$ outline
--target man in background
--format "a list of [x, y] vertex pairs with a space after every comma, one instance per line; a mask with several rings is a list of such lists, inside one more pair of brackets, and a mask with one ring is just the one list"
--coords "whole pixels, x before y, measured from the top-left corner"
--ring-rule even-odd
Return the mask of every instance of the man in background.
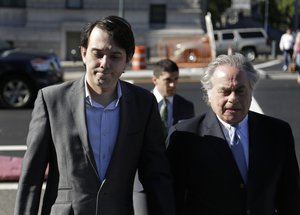
[[176, 63], [168, 59], [164, 59], [159, 61], [154, 65], [152, 81], [155, 86], [153, 90], [153, 94], [154, 94], [157, 100], [163, 124], [164, 133], [167, 136], [169, 128], [176, 123], [181, 120], [192, 118], [195, 114], [194, 107], [193, 103], [184, 98], [176, 93], [179, 76], [179, 69]]
[[294, 39], [291, 28], [288, 28], [284, 34], [281, 37], [279, 45], [280, 50], [283, 52], [284, 61], [283, 70], [286, 71], [288, 70], [288, 67], [291, 62], [293, 53]]
[[[155, 86], [153, 92], [157, 100], [158, 104], [158, 108], [160, 112], [165, 136], [166, 138], [169, 129], [172, 125], [176, 124], [178, 121], [194, 117], [195, 113], [193, 103], [187, 100], [180, 95], [176, 94], [176, 90], [178, 82], [179, 76], [179, 69], [176, 63], [168, 59], [158, 61], [154, 66], [152, 81]], [[134, 190], [135, 193], [134, 197], [135, 213], [139, 215], [147, 215], [146, 196], [143, 188], [141, 184], [138, 179], [138, 172], [135, 179]]]

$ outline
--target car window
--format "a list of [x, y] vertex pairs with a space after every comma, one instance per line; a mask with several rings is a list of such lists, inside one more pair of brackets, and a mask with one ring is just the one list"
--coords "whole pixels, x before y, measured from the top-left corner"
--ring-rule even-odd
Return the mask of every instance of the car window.
[[255, 32], [241, 32], [239, 33], [242, 38], [264, 38], [264, 36], [262, 32], [258, 32], [259, 31]]
[[8, 41], [4, 41], [0, 40], [0, 53], [5, 52], [3, 51], [9, 50], [14, 48], [13, 43]]
[[223, 33], [222, 38], [224, 40], [230, 40], [234, 38], [234, 37], [233, 33]]

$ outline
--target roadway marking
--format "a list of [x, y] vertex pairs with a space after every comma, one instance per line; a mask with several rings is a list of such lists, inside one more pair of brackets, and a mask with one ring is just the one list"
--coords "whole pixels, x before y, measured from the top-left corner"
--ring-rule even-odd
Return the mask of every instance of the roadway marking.
[[262, 109], [254, 97], [252, 97], [251, 106], [250, 105], [250, 110], [261, 114], [265, 114], [264, 113]]
[[258, 69], [272, 66], [282, 63], [282, 61], [280, 60], [273, 60], [271, 61], [270, 61], [254, 65], [255, 69]]
[[0, 146], [0, 151], [26, 151], [27, 147], [26, 145], [2, 145], [4, 146]]
[[[17, 190], [18, 188], [18, 182], [1, 182], [0, 185], [0, 190]], [[43, 183], [42, 189], [44, 190], [46, 187], [46, 183]]]
[[18, 184], [17, 182], [13, 182], [9, 183], [8, 182], [2, 183], [1, 181], [0, 186], [0, 190], [17, 190], [18, 188]]

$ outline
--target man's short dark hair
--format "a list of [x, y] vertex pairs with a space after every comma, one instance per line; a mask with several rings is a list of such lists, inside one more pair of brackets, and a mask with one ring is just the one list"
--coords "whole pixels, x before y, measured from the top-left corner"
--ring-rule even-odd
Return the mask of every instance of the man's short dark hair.
[[173, 61], [169, 59], [164, 59], [159, 61], [154, 65], [153, 74], [155, 77], [159, 77], [163, 71], [170, 72], [179, 72], [179, 69], [176, 63]]
[[95, 27], [97, 27], [107, 32], [112, 38], [116, 44], [116, 45], [125, 50], [127, 56], [127, 61], [128, 63], [131, 59], [134, 53], [135, 47], [135, 42], [134, 35], [132, 31], [130, 23], [128, 22], [124, 19], [120, 17], [116, 16], [107, 16], [107, 17], [95, 21], [84, 26], [81, 32], [81, 37], [80, 46], [86, 48], [88, 47], [89, 38], [92, 31]]

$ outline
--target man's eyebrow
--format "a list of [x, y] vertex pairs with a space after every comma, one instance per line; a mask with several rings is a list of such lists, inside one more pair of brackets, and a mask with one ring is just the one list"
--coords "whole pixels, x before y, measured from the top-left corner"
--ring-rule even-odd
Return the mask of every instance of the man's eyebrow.
[[98, 48], [92, 48], [92, 51], [101, 52], [103, 53], [108, 52], [111, 54], [118, 54], [122, 55], [122, 52], [117, 50], [113, 51], [109, 51], [104, 49]]
[[103, 52], [104, 52], [104, 50], [99, 48], [91, 48], [92, 51]]
[[222, 90], [236, 90], [241, 89], [246, 87], [244, 85], [240, 85], [233, 88], [231, 87], [222, 86], [218, 89]]
[[217, 89], [221, 90], [231, 90], [233, 88], [229, 87], [222, 86]]

